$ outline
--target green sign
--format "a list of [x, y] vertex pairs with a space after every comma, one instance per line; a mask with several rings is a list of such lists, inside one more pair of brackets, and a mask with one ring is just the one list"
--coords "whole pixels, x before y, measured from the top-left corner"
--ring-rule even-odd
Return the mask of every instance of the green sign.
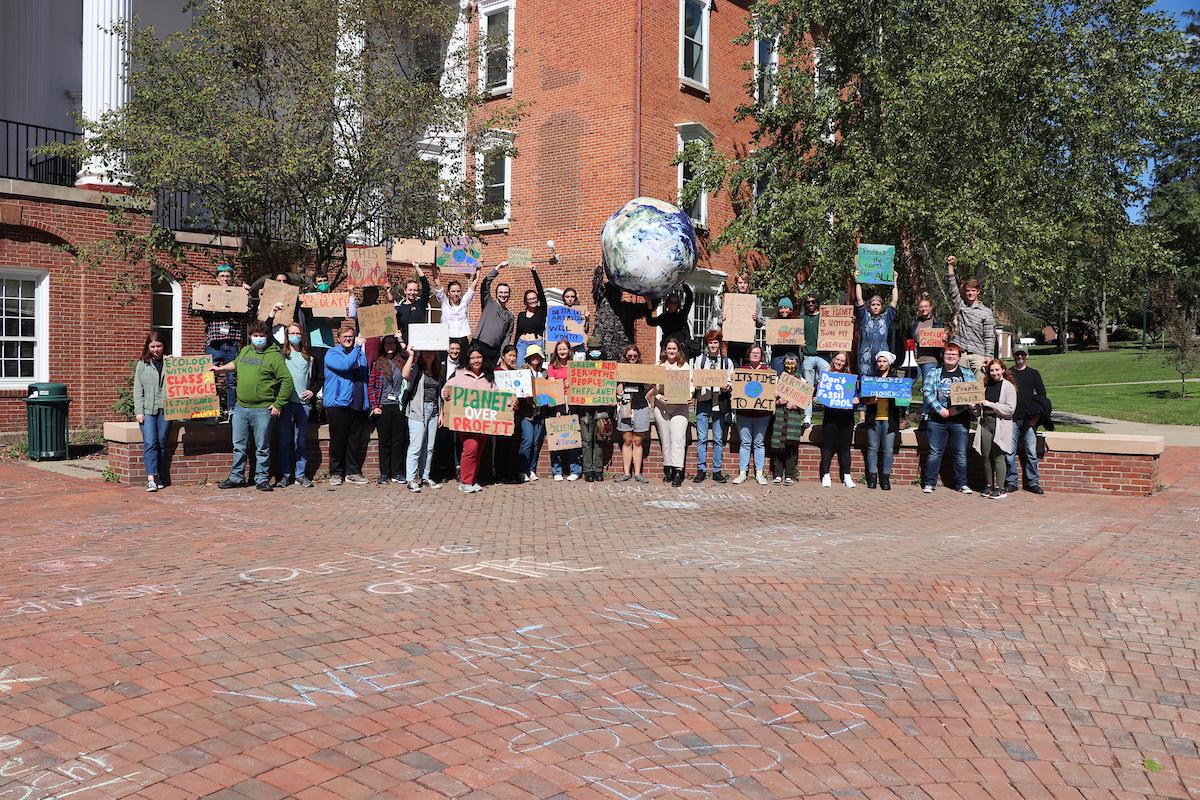
[[894, 263], [895, 259], [895, 247], [887, 245], [862, 244], [858, 245], [858, 282], [864, 284], [884, 284], [891, 285], [895, 283]]

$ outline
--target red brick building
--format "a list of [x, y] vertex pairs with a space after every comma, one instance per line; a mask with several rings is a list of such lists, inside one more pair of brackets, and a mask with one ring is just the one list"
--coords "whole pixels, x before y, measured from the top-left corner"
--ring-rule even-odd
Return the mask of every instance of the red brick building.
[[[486, 153], [472, 154], [481, 191], [498, 202], [497, 218], [477, 227], [489, 265], [503, 259], [509, 247], [531, 247], [553, 303], [569, 285], [588, 298], [593, 268], [600, 263], [599, 230], [609, 214], [639, 194], [676, 202], [684, 177], [682, 167], [670, 164], [687, 139], [706, 137], [727, 155], [747, 148], [752, 125], [733, 123], [736, 108], [749, 100], [747, 87], [754, 74], [742, 68], [768, 50], [732, 43], [747, 30], [747, 0], [628, 0], [602, 8], [548, 0], [482, 0], [465, 12], [464, 24], [496, 41], [507, 33], [509, 45], [484, 53], [470, 76], [491, 91], [493, 105], [520, 104], [524, 115], [514, 130], [495, 132], [515, 143], [516, 157], [489, 159]], [[0, 184], [0, 433], [23, 430], [25, 386], [47, 380], [68, 383], [73, 429], [116, 418], [112, 407], [146, 331], [152, 326], [168, 333], [175, 353], [201, 350], [201, 324], [184, 313], [194, 280], [209, 280], [207, 270], [188, 271], [179, 281], [112, 254], [93, 267], [79, 267], [69, 250], [113, 235], [105, 206], [107, 185], [86, 165], [57, 165], [28, 152], [29, 145], [79, 134], [15, 121], [26, 134], [1, 139]], [[109, 83], [86, 78], [118, 52], [88, 20], [111, 25], [132, 8], [126, 0], [84, 0], [82, 109], [88, 116], [119, 103], [125, 91], [119, 69], [108, 70]], [[734, 215], [728, 196], [705, 197], [690, 210], [699, 224], [702, 261], [690, 282], [698, 292], [692, 333], [702, 332], [714, 297], [739, 266], [733, 253], [710, 254], [706, 244]], [[514, 308], [532, 281], [515, 270], [507, 276], [514, 289]], [[646, 353], [654, 351], [654, 329], [642, 329], [638, 340]], [[211, 244], [214, 236], [179, 232], [178, 237]], [[555, 240], [560, 262], [551, 266], [546, 241]], [[212, 246], [212, 261], [224, 260], [230, 252]], [[136, 225], [150, 225], [148, 208]], [[218, 241], [235, 249], [237, 240]], [[82, 188], [52, 185], [75, 182]]]

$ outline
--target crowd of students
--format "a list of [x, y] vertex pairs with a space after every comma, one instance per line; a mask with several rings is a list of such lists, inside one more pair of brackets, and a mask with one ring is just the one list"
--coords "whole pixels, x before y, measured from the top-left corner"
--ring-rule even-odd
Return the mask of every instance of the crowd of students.
[[[510, 399], [516, 425], [512, 436], [453, 433], [444, 426], [443, 408], [452, 387], [492, 389], [496, 370], [528, 369], [536, 377], [570, 380], [571, 362], [616, 355], [622, 363], [639, 364], [644, 358], [636, 343], [608, 354], [586, 314], [586, 346], [563, 340], [525, 347], [524, 364], [518, 363], [517, 341], [545, 339], [547, 300], [537, 271], [519, 313], [509, 311], [510, 286], [496, 280], [504, 263], [468, 282], [433, 283], [450, 336], [446, 351], [418, 351], [406, 345], [409, 324], [426, 321], [432, 284], [419, 269], [395, 301], [389, 288], [382, 293], [396, 308], [398, 335], [364, 340], [350, 324], [333, 331], [331, 322], [300, 310], [299, 319], [276, 322], [277, 305], [264, 321], [252, 321], [244, 344], [242, 315], [197, 311], [205, 317], [205, 347], [225, 381], [233, 443], [233, 464], [219, 488], [313, 486], [307, 463], [307, 429], [318, 399], [330, 431], [328, 486], [369, 484], [363, 472], [366, 433], [373, 422], [378, 438], [379, 484], [401, 483], [414, 493], [455, 479], [461, 493], [478, 493], [486, 483], [534, 483], [548, 416], [570, 413], [579, 416], [582, 449], [551, 452], [550, 465], [554, 480], [604, 481], [606, 442], [619, 449], [613, 480], [642, 482], [651, 424], [655, 424], [662, 454], [663, 480], [680, 487], [686, 477], [686, 452], [693, 418], [698, 462], [692, 481], [793, 485], [798, 479], [799, 446], [813, 422], [813, 407], [778, 402], [773, 411], [730, 408], [734, 367], [798, 375], [815, 387], [825, 372], [891, 378], [902, 374], [889, 342], [899, 298], [893, 286], [890, 302], [855, 291], [860, 336], [856, 365], [848, 352], [819, 352], [820, 299], [810, 293], [801, 300], [805, 345], [773, 347], [769, 361], [762, 345], [723, 342], [724, 315], [718, 304], [697, 353], [689, 361], [691, 292], [666, 298], [662, 313], [644, 312], [648, 322], [663, 329], [660, 363], [666, 370], [726, 370], [727, 386], [695, 388], [686, 402], [670, 402], [656, 384], [618, 383], [616, 406], [540, 406], [531, 398]], [[1017, 350], [1012, 370], [996, 356], [995, 320], [979, 299], [979, 283], [969, 278], [960, 290], [950, 258], [946, 286], [955, 306], [948, 325], [935, 316], [933, 300], [922, 295], [911, 332], [914, 341], [925, 327], [949, 327], [946, 346], [918, 348], [915, 355], [922, 386], [922, 422], [929, 444], [920, 485], [933, 493], [946, 458], [954, 471], [950, 489], [968, 494], [966, 447], [974, 424], [973, 447], [983, 459], [985, 497], [1001, 499], [1017, 487], [1022, 460], [1026, 490], [1040, 494], [1035, 430], [1050, 410], [1045, 389], [1025, 350]], [[825, 408], [820, 423], [820, 485], [853, 487], [851, 452], [855, 428], [866, 427], [866, 486], [889, 491], [898, 434], [908, 420], [903, 402], [855, 395], [850, 409]], [[143, 435], [148, 492], [160, 489], [167, 428], [163, 414], [163, 339], [151, 331], [135, 369], [133, 402]], [[953, 383], [981, 380], [985, 399], [974, 407], [952, 405]], [[737, 473], [726, 477], [724, 457], [726, 437], [737, 445]], [[794, 303], [786, 296], [777, 302], [777, 317], [794, 317]], [[467, 307], [478, 296], [483, 312], [472, 331]], [[731, 291], [748, 292], [748, 279], [739, 274]], [[578, 291], [565, 289], [564, 304], [578, 305]], [[233, 270], [222, 264], [217, 279], [228, 285]], [[328, 292], [328, 282], [318, 278], [306, 288]], [[766, 323], [760, 303], [753, 319], [758, 327]], [[346, 315], [354, 319], [359, 305], [352, 299]], [[379, 302], [376, 289], [362, 303]]]

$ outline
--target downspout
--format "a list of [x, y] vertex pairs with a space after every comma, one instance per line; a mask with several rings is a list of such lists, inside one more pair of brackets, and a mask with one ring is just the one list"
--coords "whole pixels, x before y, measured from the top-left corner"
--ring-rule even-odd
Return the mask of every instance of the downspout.
[[635, 78], [635, 92], [634, 105], [635, 119], [633, 163], [634, 167], [633, 192], [634, 197], [640, 197], [641, 171], [642, 96], [643, 70], [643, 0], [637, 0], [637, 9], [636, 32], [637, 44]]

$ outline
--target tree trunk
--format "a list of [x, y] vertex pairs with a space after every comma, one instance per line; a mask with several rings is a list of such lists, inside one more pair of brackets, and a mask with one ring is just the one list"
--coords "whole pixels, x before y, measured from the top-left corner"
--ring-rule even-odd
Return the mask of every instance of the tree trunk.
[[1102, 282], [1100, 296], [1098, 339], [1098, 351], [1105, 352], [1109, 351], [1109, 347], [1107, 325], [1106, 302], [1106, 284]]
[[1067, 296], [1064, 292], [1060, 312], [1057, 345], [1057, 353], [1064, 353], [1068, 352], [1067, 329], [1068, 315]]
[[903, 261], [908, 268], [910, 283], [914, 300], [919, 297], [925, 291], [924, 270], [924, 261], [920, 253], [916, 251], [913, 239], [907, 224], [900, 224], [899, 235]]

